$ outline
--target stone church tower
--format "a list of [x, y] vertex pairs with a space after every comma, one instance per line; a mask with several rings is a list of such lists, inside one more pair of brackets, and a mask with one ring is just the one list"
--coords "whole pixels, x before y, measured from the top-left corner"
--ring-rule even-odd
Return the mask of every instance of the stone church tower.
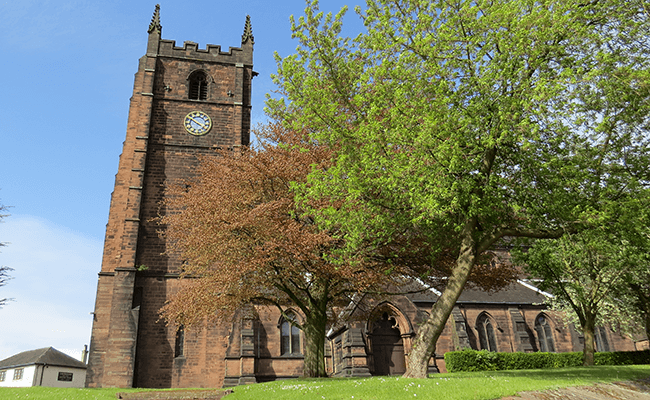
[[223, 51], [218, 45], [209, 45], [200, 50], [197, 43], [187, 41], [179, 48], [174, 41], [162, 40], [159, 7], [157, 5], [148, 32], [147, 52], [139, 61], [130, 106], [127, 130], [112, 196], [94, 314], [87, 381], [88, 387], [164, 387], [197, 385], [181, 378], [185, 370], [203, 371], [202, 385], [222, 386], [224, 374], [225, 345], [218, 341], [227, 333], [216, 328], [201, 337], [202, 357], [189, 367], [174, 353], [179, 351], [174, 345], [177, 335], [182, 333], [160, 321], [158, 311], [178, 286], [178, 273], [183, 261], [166, 254], [166, 243], [157, 232], [164, 228], [151, 219], [167, 211], [160, 204], [167, 186], [175, 181], [192, 177], [201, 156], [213, 154], [216, 148], [235, 148], [249, 144], [251, 101], [251, 83], [253, 76], [253, 37], [249, 17], [246, 19], [240, 47]]

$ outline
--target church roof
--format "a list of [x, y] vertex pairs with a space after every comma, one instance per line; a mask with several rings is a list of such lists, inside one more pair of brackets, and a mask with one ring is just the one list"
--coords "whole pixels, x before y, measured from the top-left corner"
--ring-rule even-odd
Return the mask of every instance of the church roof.
[[81, 368], [85, 369], [88, 367], [84, 363], [71, 357], [66, 354], [51, 347], [22, 352], [0, 361], [0, 369], [4, 369], [37, 364], [55, 366]]
[[477, 289], [466, 288], [462, 293], [457, 303], [462, 304], [472, 303], [491, 304], [497, 303], [502, 304], [538, 304], [546, 302], [548, 299], [540, 291], [535, 288], [525, 284], [521, 281], [517, 281], [502, 289], [496, 292], [492, 293], [487, 292]]
[[[457, 304], [500, 304], [514, 305], [541, 304], [548, 300], [548, 295], [526, 282], [519, 280], [496, 292], [490, 293], [479, 289], [469, 288], [465, 288], [458, 299]], [[439, 298], [439, 293], [435, 288], [414, 293], [410, 293], [406, 295], [413, 303], [433, 303]], [[408, 285], [408, 291], [415, 291], [418, 287], [424, 289], [424, 285], [416, 282], [413, 282]]]

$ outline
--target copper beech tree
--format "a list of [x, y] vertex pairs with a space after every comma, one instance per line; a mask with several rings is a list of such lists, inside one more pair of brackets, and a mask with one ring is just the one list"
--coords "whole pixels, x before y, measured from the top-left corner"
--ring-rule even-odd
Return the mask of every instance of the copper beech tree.
[[[379, 268], [369, 268], [369, 263], [342, 264], [329, 262], [326, 256], [338, 244], [327, 232], [319, 231], [309, 216], [305, 216], [294, 200], [293, 183], [304, 182], [311, 168], [326, 168], [331, 158], [331, 149], [306, 140], [307, 134], [283, 129], [279, 124], [271, 124], [257, 130], [256, 135], [259, 140], [258, 148], [245, 148], [237, 152], [224, 150], [218, 157], [205, 158], [196, 178], [175, 186], [165, 205], [168, 209], [180, 211], [161, 217], [161, 223], [167, 225], [166, 234], [186, 262], [182, 274], [184, 288], [163, 308], [163, 315], [169, 320], [188, 326], [210, 319], [231, 319], [234, 312], [250, 304], [274, 306], [304, 332], [305, 357], [304, 376], [326, 376], [324, 361], [325, 335], [335, 301], [345, 301], [350, 293], [374, 287], [390, 278]], [[299, 310], [303, 317], [296, 318], [286, 311], [291, 308]]]

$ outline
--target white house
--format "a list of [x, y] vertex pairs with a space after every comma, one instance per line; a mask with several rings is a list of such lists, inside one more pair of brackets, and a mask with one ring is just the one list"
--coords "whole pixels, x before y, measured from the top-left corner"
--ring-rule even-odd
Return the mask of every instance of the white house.
[[59, 387], [73, 387], [84, 388], [87, 368], [86, 364], [67, 355], [51, 347], [23, 352], [0, 361], [0, 387], [25, 387], [36, 386]]

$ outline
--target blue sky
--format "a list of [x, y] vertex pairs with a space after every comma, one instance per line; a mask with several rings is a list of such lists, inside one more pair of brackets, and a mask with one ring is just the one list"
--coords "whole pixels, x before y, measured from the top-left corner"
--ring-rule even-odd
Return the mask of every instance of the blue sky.
[[[0, 42], [3, 48], [0, 74], [0, 203], [11, 207], [10, 216], [0, 223], [0, 241], [8, 244], [0, 250], [0, 265], [13, 267], [13, 280], [0, 289], [0, 298], [9, 297], [16, 299], [0, 310], [0, 360], [22, 351], [51, 346], [76, 355], [89, 343], [96, 288], [111, 193], [125, 134], [128, 110], [138, 59], [145, 53], [148, 27], [156, 2], [136, 0], [106, 2], [77, 0], [0, 0]], [[269, 76], [276, 70], [273, 52], [285, 56], [294, 52], [297, 43], [291, 39], [289, 16], [302, 14], [305, 4], [302, 0], [196, 1], [161, 0], [162, 37], [181, 44], [185, 41], [198, 42], [201, 49], [208, 44], [236, 47], [240, 45], [246, 14], [250, 15], [255, 39], [254, 68], [260, 74], [253, 82], [253, 124], [266, 120], [263, 111], [265, 94], [275, 89]], [[361, 25], [352, 8], [360, 1], [348, 3], [350, 10], [346, 19], [351, 33], [359, 32]], [[320, 10], [336, 12], [347, 2], [339, 0], [322, 0]]]

